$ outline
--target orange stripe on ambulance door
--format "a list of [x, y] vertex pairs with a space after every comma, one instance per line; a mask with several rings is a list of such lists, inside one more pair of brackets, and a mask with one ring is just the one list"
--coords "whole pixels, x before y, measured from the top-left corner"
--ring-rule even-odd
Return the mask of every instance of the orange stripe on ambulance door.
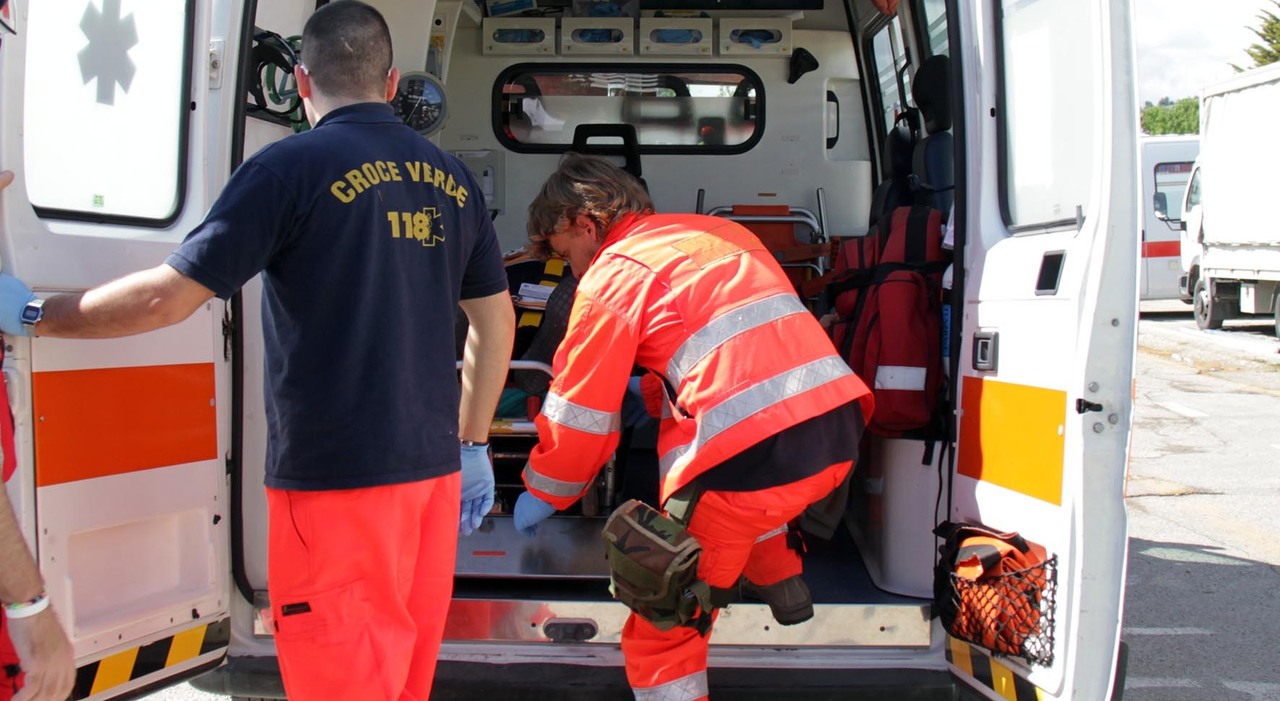
[[45, 486], [217, 458], [214, 364], [210, 363], [186, 364], [33, 373], [33, 403], [35, 418], [36, 485]]
[[963, 475], [1000, 486], [1057, 505], [1061, 505], [1067, 396], [1063, 391], [966, 376], [963, 380], [962, 413], [960, 424], [958, 472]]

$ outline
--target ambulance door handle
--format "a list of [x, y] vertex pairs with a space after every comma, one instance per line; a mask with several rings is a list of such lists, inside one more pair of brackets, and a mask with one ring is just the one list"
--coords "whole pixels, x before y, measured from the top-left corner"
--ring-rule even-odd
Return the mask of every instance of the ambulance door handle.
[[979, 331], [974, 334], [972, 354], [972, 366], [975, 371], [996, 371], [998, 364], [998, 331]]
[[[829, 150], [835, 147], [839, 139], [840, 123], [840, 107], [838, 98], [834, 91], [828, 90], [826, 93], [826, 101], [835, 106], [834, 135], [826, 138], [826, 148]], [[828, 127], [831, 125], [829, 108], [827, 113]]]

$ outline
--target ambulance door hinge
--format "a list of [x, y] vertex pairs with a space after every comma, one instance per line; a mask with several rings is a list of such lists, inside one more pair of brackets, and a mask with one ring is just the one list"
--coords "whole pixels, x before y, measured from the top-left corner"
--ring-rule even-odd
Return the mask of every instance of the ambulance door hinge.
[[232, 358], [233, 350], [233, 343], [234, 321], [229, 304], [225, 309], [222, 321], [222, 333], [224, 341], [224, 360], [229, 362]]
[[1101, 412], [1104, 408], [1102, 404], [1091, 402], [1083, 398], [1076, 399], [1076, 409], [1077, 413], [1082, 414], [1090, 412]]
[[221, 89], [224, 61], [224, 39], [218, 38], [210, 39], [209, 48], [209, 90], [217, 90]]

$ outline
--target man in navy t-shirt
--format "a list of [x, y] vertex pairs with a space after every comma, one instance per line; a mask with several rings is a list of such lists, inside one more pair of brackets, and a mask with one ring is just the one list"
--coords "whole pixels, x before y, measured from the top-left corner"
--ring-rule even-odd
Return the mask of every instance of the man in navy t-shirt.
[[[474, 530], [493, 504], [493, 476], [486, 446], [489, 426], [505, 379], [514, 335], [514, 316], [500, 250], [479, 186], [466, 167], [399, 121], [387, 104], [397, 85], [388, 27], [378, 11], [355, 0], [341, 0], [318, 9], [304, 27], [301, 63], [294, 72], [312, 129], [269, 145], [238, 168], [206, 218], [163, 264], [81, 294], [58, 295], [47, 300], [37, 323], [22, 326], [22, 311], [35, 298], [21, 281], [0, 275], [0, 326], [6, 332], [68, 337], [109, 337], [143, 332], [183, 320], [213, 295], [226, 300], [254, 275], [262, 274], [268, 445], [266, 480], [269, 515], [269, 588], [278, 654], [287, 693], [294, 699], [428, 698], [451, 593], [457, 534]], [[460, 305], [469, 320], [461, 394], [455, 367], [454, 312]]]

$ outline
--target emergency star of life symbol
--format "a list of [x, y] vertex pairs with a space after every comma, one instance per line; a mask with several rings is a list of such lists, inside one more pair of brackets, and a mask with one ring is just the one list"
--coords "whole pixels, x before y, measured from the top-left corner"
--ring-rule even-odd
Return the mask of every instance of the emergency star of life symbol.
[[115, 86], [117, 82], [125, 93], [129, 90], [136, 68], [128, 53], [138, 42], [136, 27], [132, 13], [124, 18], [120, 18], [120, 0], [102, 0], [101, 12], [91, 1], [87, 6], [80, 22], [80, 29], [90, 42], [78, 54], [83, 82], [87, 84], [96, 77], [97, 83], [97, 103], [113, 105], [115, 97]]
[[414, 224], [412, 228], [412, 234], [423, 246], [432, 247], [437, 243], [444, 240], [444, 236], [436, 233], [438, 212], [435, 207], [424, 207], [421, 212], [414, 214]]

